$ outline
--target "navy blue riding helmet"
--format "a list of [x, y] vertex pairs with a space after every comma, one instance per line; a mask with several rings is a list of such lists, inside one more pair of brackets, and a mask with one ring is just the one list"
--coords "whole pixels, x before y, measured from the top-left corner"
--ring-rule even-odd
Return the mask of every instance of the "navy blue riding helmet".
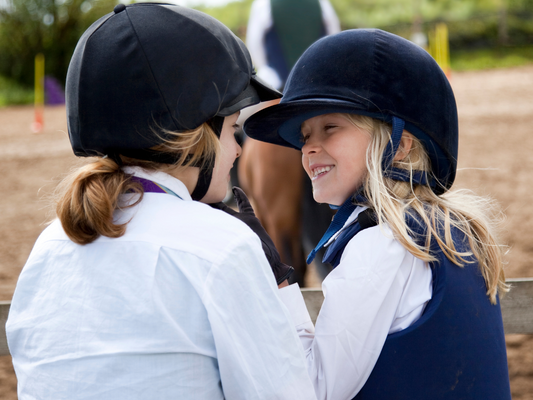
[[[426, 51], [409, 41], [393, 34], [375, 29], [354, 29], [320, 39], [308, 48], [295, 65], [286, 84], [283, 98], [279, 104], [262, 110], [249, 118], [244, 125], [245, 133], [254, 139], [293, 148], [302, 149], [301, 124], [309, 118], [328, 113], [349, 113], [369, 116], [392, 124], [391, 141], [383, 156], [384, 172], [393, 179], [410, 180], [401, 172], [390, 168], [404, 128], [420, 140], [429, 154], [433, 177], [428, 177], [433, 190], [437, 194], [443, 193], [451, 187], [456, 176], [458, 144], [458, 123], [455, 99], [447, 78], [439, 66]], [[415, 183], [426, 183], [426, 176], [414, 175]]]
[[[126, 6], [121, 3], [110, 13], [97, 20], [80, 38], [69, 66], [66, 85], [66, 98], [69, 136], [74, 153], [80, 157], [108, 155], [120, 164], [120, 156], [171, 164], [176, 162], [180, 155], [157, 152], [150, 149], [169, 139], [168, 131], [176, 132], [194, 129], [207, 121], [219, 136], [223, 119], [245, 107], [281, 97], [280, 93], [271, 88], [256, 76], [249, 53], [243, 42], [219, 21], [201, 12], [172, 4], [139, 3]], [[206, 194], [210, 182], [213, 164], [203, 168], [192, 198], [199, 200]]]

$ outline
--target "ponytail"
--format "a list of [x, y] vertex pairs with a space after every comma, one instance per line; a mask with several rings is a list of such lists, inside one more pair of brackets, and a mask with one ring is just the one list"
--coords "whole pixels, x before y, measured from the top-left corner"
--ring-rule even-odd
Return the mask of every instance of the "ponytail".
[[[56, 212], [65, 232], [72, 241], [78, 244], [88, 244], [97, 239], [100, 235], [112, 238], [118, 238], [125, 234], [127, 222], [122, 224], [114, 223], [113, 216], [116, 209], [136, 206], [143, 199], [143, 189], [141, 184], [132, 180], [114, 160], [107, 158], [99, 158], [93, 162], [78, 169], [64, 179], [58, 186], [55, 193], [56, 203]], [[137, 166], [147, 170], [160, 171], [179, 171], [192, 166], [202, 167], [206, 165], [212, 165], [220, 150], [220, 143], [215, 133], [208, 123], [204, 123], [197, 128], [184, 132], [177, 132], [165, 131], [168, 139], [160, 138], [161, 144], [152, 148], [152, 150], [179, 155], [175, 164], [162, 164], [155, 162], [119, 156], [124, 166]], [[139, 194], [133, 203], [120, 204], [120, 196], [126, 193]]]
[[129, 191], [140, 195], [134, 203], [127, 206], [133, 206], [142, 200], [143, 191], [138, 183], [130, 180], [114, 160], [107, 158], [101, 158], [79, 169], [60, 183], [56, 191], [59, 195], [56, 207], [56, 212], [65, 232], [72, 241], [78, 244], [89, 244], [101, 235], [113, 238], [122, 236], [125, 232], [127, 223], [117, 224], [113, 222], [113, 213], [119, 205], [119, 196]]

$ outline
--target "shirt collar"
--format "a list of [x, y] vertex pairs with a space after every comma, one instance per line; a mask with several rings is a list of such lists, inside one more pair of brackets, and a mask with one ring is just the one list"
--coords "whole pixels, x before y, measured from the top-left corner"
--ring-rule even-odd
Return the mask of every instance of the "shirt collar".
[[363, 206], [358, 206], [352, 213], [348, 218], [342, 228], [333, 235], [330, 239], [325, 245], [326, 246], [330, 245], [337, 238], [340, 233], [354, 222], [360, 213], [368, 208], [369, 207]]
[[175, 193], [181, 198], [188, 201], [192, 201], [191, 196], [183, 182], [167, 173], [160, 171], [153, 171], [144, 169], [140, 167], [134, 166], [123, 167], [124, 172], [127, 174], [133, 175], [137, 177], [147, 179], [157, 183], [166, 187]]

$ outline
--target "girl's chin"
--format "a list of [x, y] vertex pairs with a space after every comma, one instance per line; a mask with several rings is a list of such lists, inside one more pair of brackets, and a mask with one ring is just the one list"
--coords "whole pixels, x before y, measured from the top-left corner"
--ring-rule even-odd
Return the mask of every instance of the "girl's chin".
[[319, 192], [313, 192], [313, 197], [314, 199], [317, 203], [335, 205], [340, 205], [342, 204], [337, 204], [338, 202], [337, 200], [330, 197], [331, 196], [326, 196], [322, 194]]
[[333, 205], [334, 206], [340, 206], [346, 201], [341, 199], [342, 196], [334, 196], [333, 197], [331, 193], [324, 193], [324, 191], [320, 190], [315, 190], [314, 188], [313, 193], [313, 197], [314, 199], [317, 203]]
[[226, 198], [227, 194], [227, 185], [219, 185], [218, 187], [210, 186], [208, 191], [204, 197], [200, 201], [200, 202], [208, 204], [213, 203], [217, 203], [222, 201]]

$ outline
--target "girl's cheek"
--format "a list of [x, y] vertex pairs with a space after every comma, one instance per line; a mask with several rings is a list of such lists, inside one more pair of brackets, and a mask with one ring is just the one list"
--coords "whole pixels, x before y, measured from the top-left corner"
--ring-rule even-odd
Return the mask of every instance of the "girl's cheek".
[[307, 157], [303, 154], [302, 155], [302, 165], [306, 173], [309, 175], [308, 165], [309, 165]]

